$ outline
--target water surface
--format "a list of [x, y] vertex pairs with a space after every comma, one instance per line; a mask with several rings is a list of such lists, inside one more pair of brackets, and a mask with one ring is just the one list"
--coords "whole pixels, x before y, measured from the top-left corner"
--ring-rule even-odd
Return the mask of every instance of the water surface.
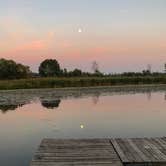
[[42, 138], [98, 138], [121, 137], [155, 137], [166, 136], [166, 132], [165, 128], [166, 124], [166, 92], [165, 88], [157, 89], [152, 88], [130, 89], [131, 90], [116, 89], [112, 90], [99, 88], [100, 89], [87, 89], [67, 90], [67, 92], [64, 90], [31, 90], [7, 91], [9, 92], [1, 91], [0, 94], [0, 160], [3, 166], [28, 166], [35, 151]]

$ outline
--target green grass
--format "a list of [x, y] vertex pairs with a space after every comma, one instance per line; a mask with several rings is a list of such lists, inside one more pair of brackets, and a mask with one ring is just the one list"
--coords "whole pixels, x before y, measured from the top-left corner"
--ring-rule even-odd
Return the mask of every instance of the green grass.
[[76, 78], [78, 77], [66, 78], [34, 78], [15, 80], [1, 80], [0, 83], [0, 90], [20, 89], [26, 89], [45, 88], [55, 88], [74, 87], [79, 87], [98, 86], [104, 86], [123, 85], [132, 85], [151, 84], [166, 84], [166, 76], [155, 76], [133, 77], [127, 77], [121, 76], [123, 77], [115, 77], [111, 76], [113, 77], [82, 77]]

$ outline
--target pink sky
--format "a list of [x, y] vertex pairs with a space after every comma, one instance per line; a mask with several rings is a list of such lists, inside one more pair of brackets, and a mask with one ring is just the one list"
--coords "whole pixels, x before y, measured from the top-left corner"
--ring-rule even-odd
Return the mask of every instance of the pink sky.
[[[166, 25], [164, 17], [165, 12], [155, 8], [155, 2], [150, 9], [147, 3], [143, 4], [143, 0], [142, 3], [137, 5], [144, 5], [144, 9], [134, 6], [126, 6], [125, 8], [113, 3], [117, 10], [110, 12], [108, 9], [108, 13], [104, 13], [97, 12], [99, 10], [98, 5], [93, 11], [86, 11], [90, 13], [88, 14], [93, 18], [89, 18], [87, 13], [79, 6], [79, 19], [75, 17], [78, 16], [71, 11], [58, 13], [54, 13], [52, 8], [45, 13], [37, 13], [31, 17], [30, 12], [35, 13], [36, 6], [26, 9], [25, 3], [22, 7], [16, 5], [17, 13], [11, 10], [0, 15], [0, 33], [1, 37], [0, 42], [0, 58], [12, 59], [16, 61], [30, 66], [32, 71], [37, 71], [40, 63], [45, 59], [50, 58], [57, 59], [63, 68], [65, 67], [70, 70], [74, 68], [80, 68], [87, 71], [91, 71], [91, 65], [93, 61], [98, 61], [101, 71], [106, 72], [139, 71], [146, 69], [147, 65], [151, 63], [153, 71], [162, 71], [164, 64], [166, 61], [166, 35], [165, 31]], [[25, 14], [21, 16], [21, 10], [25, 8]], [[107, 12], [107, 8], [105, 5], [105, 10]], [[96, 13], [92, 16], [89, 14]], [[66, 6], [62, 3], [62, 7]], [[81, 29], [81, 34], [79, 31]]]

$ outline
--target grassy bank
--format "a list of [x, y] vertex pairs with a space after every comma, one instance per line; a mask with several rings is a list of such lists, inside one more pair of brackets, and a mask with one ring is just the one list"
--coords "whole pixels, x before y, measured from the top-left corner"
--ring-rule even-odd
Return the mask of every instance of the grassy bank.
[[98, 86], [104, 86], [123, 85], [132, 85], [151, 84], [166, 84], [166, 76], [160, 76], [156, 77], [152, 76], [140, 77], [126, 77], [122, 76], [124, 77], [93, 77], [67, 78], [38, 78], [30, 79], [10, 80], [6, 80], [0, 81], [0, 90], [20, 89], [26, 89], [45, 88], [55, 88], [74, 87], [79, 87]]

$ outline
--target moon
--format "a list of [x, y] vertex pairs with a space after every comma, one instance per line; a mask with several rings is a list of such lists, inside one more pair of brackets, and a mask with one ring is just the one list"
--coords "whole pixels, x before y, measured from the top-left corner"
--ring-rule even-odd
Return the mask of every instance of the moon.
[[82, 33], [82, 29], [80, 27], [78, 30], [79, 33]]
[[84, 129], [84, 125], [80, 125], [80, 128], [83, 129]]

